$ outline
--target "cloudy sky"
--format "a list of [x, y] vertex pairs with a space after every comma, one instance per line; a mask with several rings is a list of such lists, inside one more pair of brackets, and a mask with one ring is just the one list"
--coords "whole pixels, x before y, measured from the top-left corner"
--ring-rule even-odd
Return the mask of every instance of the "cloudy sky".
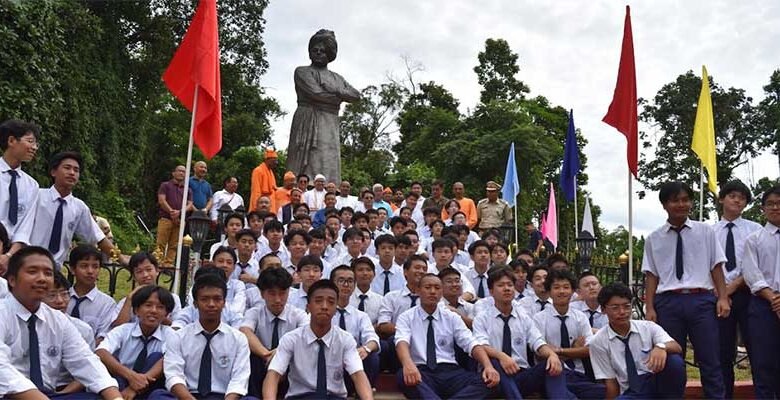
[[[435, 81], [446, 86], [460, 101], [463, 113], [478, 103], [480, 88], [472, 70], [487, 38], [504, 38], [519, 56], [519, 78], [531, 87], [531, 95], [544, 95], [554, 104], [575, 110], [575, 122], [589, 142], [584, 151], [588, 155], [590, 184], [586, 188], [603, 211], [601, 223], [609, 229], [628, 222], [625, 140], [617, 131], [601, 122], [614, 90], [626, 4], [612, 0], [588, 1], [482, 1], [274, 0], [266, 10], [267, 28], [264, 35], [270, 67], [262, 83], [290, 115], [274, 124], [274, 141], [280, 150], [287, 147], [291, 117], [296, 105], [292, 75], [295, 66], [308, 64], [307, 45], [309, 37], [320, 28], [335, 30], [339, 45], [338, 59], [329, 66], [358, 88], [383, 82], [388, 73], [400, 75], [404, 70], [402, 55], [421, 63], [426, 69], [415, 76], [417, 82]], [[755, 100], [763, 98], [762, 86], [767, 84], [772, 71], [780, 67], [780, 1], [731, 0], [689, 1], [659, 0], [629, 3], [631, 8], [639, 97], [652, 98], [661, 87], [689, 69], [699, 74], [703, 63], [718, 84], [745, 89]], [[636, 234], [646, 234], [662, 223], [665, 215], [652, 192], [644, 200], [634, 199], [634, 227]], [[736, 172], [741, 179], [751, 182], [765, 176], [778, 177], [777, 159], [767, 155], [752, 161]], [[505, 159], [507, 150], [502, 149], [495, 156]], [[639, 128], [652, 133], [652, 126]], [[634, 191], [641, 189], [635, 182]]]

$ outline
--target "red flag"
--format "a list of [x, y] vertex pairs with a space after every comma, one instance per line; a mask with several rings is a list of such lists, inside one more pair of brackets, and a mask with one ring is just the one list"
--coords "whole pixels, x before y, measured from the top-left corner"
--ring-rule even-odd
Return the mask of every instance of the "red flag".
[[629, 169], [633, 175], [637, 177], [638, 156], [637, 152], [638, 140], [637, 99], [636, 79], [633, 44], [630, 16], [630, 8], [626, 5], [626, 11], [623, 40], [617, 81], [612, 102], [602, 121], [612, 126], [627, 137], [627, 158]]
[[162, 78], [169, 90], [188, 110], [192, 113], [196, 86], [198, 91], [193, 130], [194, 141], [207, 158], [211, 158], [221, 149], [222, 143], [221, 89], [220, 76], [218, 32], [216, 0], [201, 0], [189, 27], [181, 43]]

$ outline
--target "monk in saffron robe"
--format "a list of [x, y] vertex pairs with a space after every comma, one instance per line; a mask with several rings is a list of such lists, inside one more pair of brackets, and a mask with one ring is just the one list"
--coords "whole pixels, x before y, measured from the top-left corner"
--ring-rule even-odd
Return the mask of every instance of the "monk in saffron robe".
[[249, 211], [254, 211], [257, 207], [257, 200], [263, 196], [267, 196], [271, 201], [271, 211], [276, 212], [277, 207], [274, 203], [274, 194], [277, 188], [274, 171], [278, 163], [278, 154], [272, 149], [266, 149], [264, 161], [253, 170], [251, 180], [251, 192], [249, 206]]

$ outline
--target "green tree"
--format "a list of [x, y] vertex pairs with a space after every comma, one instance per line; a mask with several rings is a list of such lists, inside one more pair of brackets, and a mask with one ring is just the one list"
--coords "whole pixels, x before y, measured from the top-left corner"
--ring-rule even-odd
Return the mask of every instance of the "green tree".
[[481, 103], [486, 104], [492, 101], [510, 101], [523, 99], [529, 88], [514, 76], [519, 74], [518, 55], [512, 51], [508, 43], [503, 39], [487, 39], [485, 43], [485, 50], [478, 54], [479, 65], [473, 68], [477, 75], [479, 84], [483, 87], [480, 98]]
[[770, 78], [769, 84], [763, 87], [766, 96], [758, 105], [760, 125], [764, 131], [764, 146], [771, 148], [773, 153], [778, 157], [778, 165], [780, 168], [780, 69], [774, 71]]

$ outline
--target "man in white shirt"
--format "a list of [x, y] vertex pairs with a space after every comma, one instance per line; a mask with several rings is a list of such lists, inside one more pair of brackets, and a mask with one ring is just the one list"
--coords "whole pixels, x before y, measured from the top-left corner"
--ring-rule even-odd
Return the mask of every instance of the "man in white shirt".
[[375, 272], [375, 278], [371, 285], [371, 289], [375, 292], [383, 296], [393, 290], [401, 290], [406, 284], [403, 274], [403, 268], [399, 265], [395, 264], [394, 259], [397, 242], [396, 238], [392, 235], [384, 234], [376, 238], [374, 242], [376, 253], [379, 257]]
[[[459, 315], [439, 306], [442, 295], [442, 282], [435, 274], [425, 274], [419, 282], [420, 304], [400, 315], [396, 326], [395, 343], [399, 361], [403, 365], [397, 377], [399, 387], [407, 398], [423, 398], [428, 399], [445, 398], [484, 399], [489, 395], [489, 387], [497, 386], [499, 379], [498, 373], [492, 365], [484, 347], [473, 335], [463, 322]], [[474, 372], [467, 371], [456, 363], [454, 347], [456, 344], [479, 363], [483, 369], [481, 377]]]
[[344, 382], [344, 370], [350, 376], [355, 385], [357, 396], [362, 399], [372, 399], [373, 394], [358, 354], [357, 345], [351, 334], [345, 330], [333, 328], [332, 321], [337, 309], [339, 291], [335, 284], [329, 280], [321, 280], [316, 282], [309, 288], [307, 308], [311, 316], [311, 324], [293, 330], [281, 339], [277, 351], [268, 368], [268, 372], [263, 384], [263, 399], [273, 399], [277, 397], [277, 389], [282, 376], [286, 373], [291, 386], [287, 394], [287, 398], [312, 399], [346, 398], [347, 392]]
[[486, 242], [482, 240], [478, 240], [470, 245], [468, 251], [474, 265], [466, 271], [465, 278], [469, 280], [471, 284], [475, 289], [477, 298], [480, 299], [489, 296], [489, 292], [487, 288], [488, 269], [490, 265], [490, 248]]
[[[16, 252], [9, 261], [6, 275], [11, 289], [11, 295], [0, 301], [0, 352], [0, 396], [36, 399], [46, 399], [55, 394], [62, 366], [91, 393], [99, 393], [103, 399], [114, 400], [121, 397], [117, 384], [97, 357], [91, 351], [75, 327], [63, 313], [50, 308], [42, 302], [53, 285], [54, 261], [46, 249], [31, 245]], [[64, 399], [85, 397], [85, 392], [56, 397]]]
[[314, 187], [303, 194], [303, 202], [307, 204], [312, 215], [320, 209], [325, 207], [324, 200], [325, 195], [327, 192], [325, 189], [325, 183], [326, 179], [323, 175], [319, 174], [315, 176], [314, 183]]
[[719, 352], [711, 350], [719, 348], [718, 319], [729, 317], [730, 303], [721, 264], [727, 261], [724, 252], [711, 227], [701, 222], [691, 221], [688, 217], [691, 209], [693, 193], [689, 186], [680, 182], [666, 182], [659, 189], [659, 199], [667, 214], [667, 222], [646, 238], [642, 266], [642, 270], [645, 274], [646, 319], [657, 323], [680, 344], [685, 356], [687, 340], [690, 338], [701, 373], [702, 387], [706, 398], [723, 398], [725, 394]]
[[356, 287], [350, 299], [350, 304], [359, 310], [367, 313], [371, 320], [372, 324], [376, 325], [383, 296], [371, 290], [371, 285], [376, 275], [375, 267], [372, 261], [367, 257], [360, 257], [352, 263], [351, 266], [355, 272]]
[[780, 186], [775, 186], [763, 193], [762, 200], [763, 212], [767, 222], [763, 228], [751, 234], [746, 240], [742, 261], [742, 267], [744, 279], [754, 296], [751, 300], [749, 311], [749, 340], [752, 346], [751, 366], [756, 398], [780, 398], [780, 365], [776, 354], [780, 354]]
[[340, 210], [345, 207], [349, 207], [354, 210], [358, 203], [358, 197], [350, 195], [351, 189], [351, 185], [349, 181], [343, 180], [340, 184], [339, 189], [339, 193], [337, 197], [336, 208]]
[[598, 301], [608, 316], [609, 324], [598, 331], [588, 343], [594, 372], [596, 379], [603, 380], [606, 386], [606, 399], [633, 399], [684, 398], [686, 376], [685, 363], [680, 354], [683, 349], [660, 326], [651, 321], [631, 320], [633, 296], [630, 289], [621, 282], [615, 282], [603, 288], [598, 297]]
[[579, 301], [575, 301], [571, 303], [571, 307], [584, 313], [588, 318], [589, 324], [595, 333], [599, 329], [607, 325], [608, 322], [607, 317], [598, 301], [598, 294], [602, 288], [597, 276], [589, 271], [584, 271], [580, 276], [578, 280], [577, 297]]
[[93, 330], [96, 338], [102, 337], [110, 330], [110, 325], [116, 317], [115, 312], [116, 304], [112, 297], [101, 291], [97, 286], [97, 281], [102, 262], [101, 255], [94, 246], [84, 245], [79, 245], [70, 252], [69, 259], [69, 267], [75, 277], [75, 284], [70, 289], [70, 299], [67, 310], [68, 315], [86, 322]]
[[530, 270], [529, 274], [531, 283], [531, 287], [534, 291], [533, 296], [527, 295], [518, 300], [518, 304], [528, 315], [532, 317], [537, 313], [543, 311], [547, 308], [552, 306], [552, 300], [549, 293], [545, 288], [545, 282], [549, 272], [546, 266], [541, 265], [537, 265]]
[[237, 178], [233, 176], [228, 176], [223, 182], [223, 190], [215, 192], [212, 198], [213, 202], [209, 212], [209, 215], [212, 221], [216, 223], [218, 216], [218, 212], [219, 208], [226, 204], [233, 210], [235, 210], [240, 206], [244, 207], [244, 201], [241, 195], [236, 192], [238, 185]]

